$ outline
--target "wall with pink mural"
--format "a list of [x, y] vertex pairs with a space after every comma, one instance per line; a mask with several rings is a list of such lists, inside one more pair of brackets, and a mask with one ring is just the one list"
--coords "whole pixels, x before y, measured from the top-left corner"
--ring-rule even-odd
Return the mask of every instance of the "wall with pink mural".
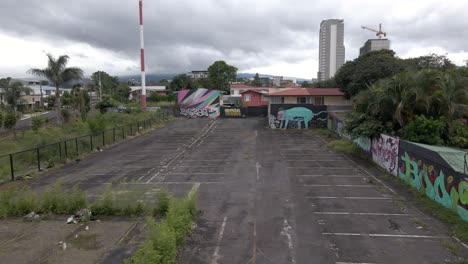
[[387, 135], [381, 134], [381, 136], [377, 138], [372, 139], [371, 149], [372, 153], [372, 159], [378, 164], [397, 177], [398, 164], [399, 142], [399, 138], [393, 137]]

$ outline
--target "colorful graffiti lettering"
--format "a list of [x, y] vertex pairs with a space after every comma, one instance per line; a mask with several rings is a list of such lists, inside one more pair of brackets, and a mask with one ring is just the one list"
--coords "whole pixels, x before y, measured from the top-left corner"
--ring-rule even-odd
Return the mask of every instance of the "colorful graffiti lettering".
[[[278, 111], [277, 118], [279, 121], [279, 128], [283, 128], [285, 129], [289, 127], [296, 128], [301, 128], [301, 124], [304, 123], [305, 128], [309, 128], [309, 124], [313, 118], [321, 114], [327, 112], [323, 111], [318, 113], [315, 113], [311, 110], [304, 107], [296, 107], [285, 110]], [[317, 120], [326, 121], [326, 118], [317, 118]]]
[[401, 162], [398, 175], [400, 178], [419, 191], [423, 192], [431, 199], [441, 204], [445, 207], [454, 210], [463, 220], [468, 221], [468, 178], [459, 177], [455, 177], [450, 174], [448, 178], [441, 169], [437, 169], [434, 165], [427, 165], [424, 161], [411, 158], [409, 154], [406, 152], [400, 156]]
[[397, 176], [399, 145], [399, 138], [394, 138], [383, 134], [378, 138], [374, 138], [372, 141], [372, 157], [374, 161], [387, 170], [396, 176]]
[[233, 108], [235, 109], [224, 109], [225, 116], [228, 117], [240, 117], [242, 116], [241, 111], [241, 109], [237, 108]]
[[216, 90], [213, 90], [201, 88], [200, 89], [182, 90], [178, 92], [178, 103], [180, 106], [181, 111], [181, 115], [189, 117], [209, 117], [214, 118], [220, 116], [220, 92]]
[[190, 108], [186, 109], [182, 108], [181, 111], [181, 115], [185, 116], [196, 117], [209, 117], [210, 115], [209, 109], [207, 108]]

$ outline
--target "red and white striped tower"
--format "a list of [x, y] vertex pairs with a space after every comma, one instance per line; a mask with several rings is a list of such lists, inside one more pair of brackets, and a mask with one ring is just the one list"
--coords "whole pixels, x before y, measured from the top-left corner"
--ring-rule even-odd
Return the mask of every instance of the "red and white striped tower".
[[143, 17], [143, 5], [142, 0], [139, 0], [139, 7], [140, 27], [140, 40], [141, 48], [140, 52], [141, 60], [141, 83], [142, 87], [141, 102], [143, 109], [146, 109], [147, 105], [146, 104], [146, 84], [145, 67], [144, 46], [144, 38]]

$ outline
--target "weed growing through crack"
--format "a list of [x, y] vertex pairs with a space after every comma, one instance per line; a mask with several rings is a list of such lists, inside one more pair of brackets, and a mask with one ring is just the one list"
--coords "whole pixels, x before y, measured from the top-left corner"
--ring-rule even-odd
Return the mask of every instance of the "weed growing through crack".
[[143, 264], [147, 263], [164, 264], [175, 263], [178, 249], [183, 245], [186, 237], [192, 232], [193, 226], [193, 222], [198, 214], [196, 202], [197, 198], [197, 190], [195, 187], [185, 198], [179, 199], [171, 197], [169, 200], [167, 212], [166, 216], [157, 224], [153, 218], [148, 218], [148, 235], [143, 247], [135, 253], [133, 257], [125, 261], [126, 264]]
[[457, 256], [461, 256], [460, 255], [462, 249], [460, 243], [455, 243], [451, 241], [447, 240], [442, 240], [441, 244], [450, 251], [453, 255]]

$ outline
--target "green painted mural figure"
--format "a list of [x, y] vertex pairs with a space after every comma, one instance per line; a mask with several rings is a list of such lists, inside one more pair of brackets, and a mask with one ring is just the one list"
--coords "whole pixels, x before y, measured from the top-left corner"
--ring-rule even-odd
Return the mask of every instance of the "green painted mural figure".
[[296, 107], [285, 110], [278, 111], [277, 118], [281, 123], [280, 124], [280, 128], [284, 128], [284, 129], [288, 128], [289, 123], [292, 122], [299, 123], [304, 122], [306, 128], [310, 127], [309, 126], [309, 122], [316, 116], [320, 115], [321, 113], [325, 113], [325, 111], [320, 112], [316, 114], [312, 111], [309, 109], [302, 107]]

